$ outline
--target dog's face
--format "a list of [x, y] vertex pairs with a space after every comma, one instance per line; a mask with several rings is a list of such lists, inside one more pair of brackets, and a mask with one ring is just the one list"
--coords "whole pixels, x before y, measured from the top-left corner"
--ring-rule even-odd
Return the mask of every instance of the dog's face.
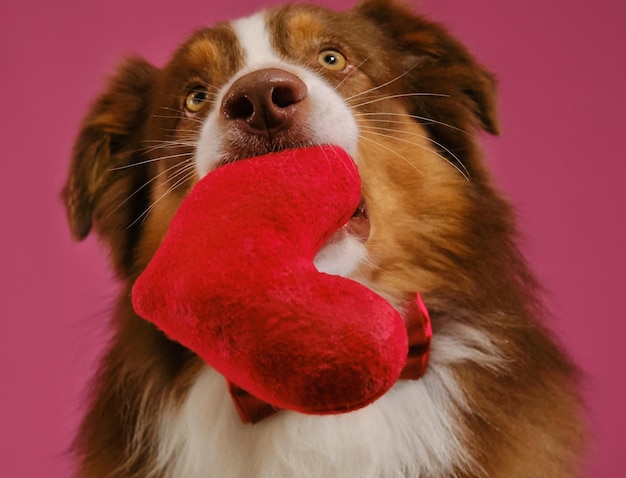
[[441, 28], [384, 1], [369, 1], [348, 12], [338, 13], [315, 7], [283, 7], [196, 32], [160, 71], [139, 59], [127, 60], [88, 116], [76, 146], [74, 160], [65, 193], [74, 235], [83, 238], [90, 230], [93, 218], [98, 233], [111, 244], [113, 264], [121, 277], [132, 279], [144, 268], [158, 246], [179, 203], [198, 178], [229, 162], [273, 151], [316, 144], [339, 144], [356, 159], [363, 182], [363, 204], [348, 225], [319, 252], [315, 263], [321, 271], [354, 277], [398, 303], [409, 293], [452, 287], [465, 277], [462, 265], [481, 259], [468, 240], [474, 232], [475, 199], [488, 182], [473, 142], [478, 127], [495, 133], [493, 79]]

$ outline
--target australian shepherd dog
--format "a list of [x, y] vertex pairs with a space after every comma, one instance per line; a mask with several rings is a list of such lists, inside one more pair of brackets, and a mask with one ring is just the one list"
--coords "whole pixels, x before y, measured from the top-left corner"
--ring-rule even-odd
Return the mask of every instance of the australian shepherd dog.
[[[481, 131], [498, 134], [494, 78], [443, 27], [390, 0], [364, 0], [351, 10], [340, 12], [306, 4], [277, 7], [195, 32], [161, 69], [136, 56], [125, 60], [87, 113], [75, 144], [68, 180], [63, 193], [73, 237], [83, 240], [93, 229], [109, 251], [111, 265], [123, 287], [112, 316], [112, 338], [92, 385], [89, 406], [75, 441], [78, 478], [471, 478], [562, 478], [580, 476], [580, 457], [585, 435], [575, 369], [548, 331], [537, 285], [516, 244], [517, 232], [511, 207], [495, 187], [476, 140]], [[282, 410], [256, 424], [243, 423], [234, 409], [224, 376], [134, 313], [130, 298], [131, 287], [156, 252], [180, 203], [197, 181], [226, 163], [280, 150], [323, 144], [339, 145], [355, 159], [361, 177], [364, 202], [350, 241], [315, 259], [318, 269], [358, 281], [392, 302], [419, 291], [430, 311], [433, 333], [428, 371], [419, 380], [399, 380], [385, 395], [363, 409], [343, 414], [317, 416]]]

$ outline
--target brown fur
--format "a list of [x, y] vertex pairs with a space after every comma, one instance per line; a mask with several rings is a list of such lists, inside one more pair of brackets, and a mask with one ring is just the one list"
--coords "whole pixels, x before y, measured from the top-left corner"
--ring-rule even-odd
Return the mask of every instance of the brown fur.
[[[340, 15], [313, 7], [286, 7], [273, 11], [270, 23], [291, 33], [274, 39], [277, 50], [306, 65], [319, 37], [348, 45], [350, 57], [368, 59], [344, 83], [328, 75], [344, 98], [399, 78], [375, 93], [359, 98], [359, 102], [410, 92], [435, 92], [444, 96], [401, 97], [359, 106], [355, 111], [387, 113], [372, 120], [358, 116], [363, 138], [360, 148], [363, 189], [373, 230], [366, 245], [377, 267], [363, 267], [362, 274], [388, 296], [399, 299], [420, 290], [432, 313], [434, 333], [459, 321], [485, 331], [499, 347], [507, 365], [506, 369], [483, 367], [471, 362], [458, 365], [455, 371], [471, 405], [462, 418], [469, 432], [465, 440], [487, 477], [576, 477], [583, 436], [574, 368], [559, 350], [542, 323], [544, 315], [534, 280], [515, 245], [517, 234], [510, 206], [494, 188], [473, 135], [478, 128], [498, 133], [493, 76], [475, 62], [466, 50], [441, 27], [384, 0], [370, 0]], [[80, 460], [78, 477], [91, 478], [115, 476], [142, 477], [155, 452], [148, 442], [162, 403], [183, 393], [198, 369], [198, 359], [135, 315], [129, 302], [129, 289], [156, 249], [176, 208], [196, 179], [191, 176], [162, 198], [143, 220], [135, 220], [181, 178], [180, 171], [193, 149], [151, 149], [148, 141], [193, 138], [200, 126], [177, 112], [189, 86], [201, 80], [221, 87], [242, 63], [227, 24], [196, 33], [161, 71], [137, 58], [126, 60], [86, 117], [76, 144], [64, 196], [74, 237], [82, 240], [93, 227], [110, 251], [112, 266], [124, 285], [113, 320], [114, 338], [94, 381], [92, 403], [75, 444]], [[391, 121], [401, 121], [392, 137], [381, 137], [376, 128], [387, 127]], [[399, 117], [392, 113], [405, 113], [437, 122]], [[187, 154], [158, 162], [151, 159], [183, 153]], [[435, 155], [432, 143], [446, 146]], [[460, 470], [459, 476], [479, 476]]]

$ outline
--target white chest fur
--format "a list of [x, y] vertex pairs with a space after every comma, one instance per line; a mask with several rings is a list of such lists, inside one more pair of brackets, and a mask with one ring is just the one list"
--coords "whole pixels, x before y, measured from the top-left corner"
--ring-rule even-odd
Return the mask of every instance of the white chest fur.
[[[158, 441], [158, 470], [173, 478], [406, 478], [449, 476], [457, 465], [471, 466], [471, 458], [463, 448], [463, 429], [457, 419], [459, 411], [466, 407], [464, 396], [450, 369], [450, 363], [468, 360], [494, 364], [490, 341], [483, 335], [457, 323], [433, 339], [430, 365], [427, 374], [419, 381], [400, 381], [384, 396], [368, 407], [348, 414], [325, 416], [309, 416], [287, 411], [282, 411], [254, 425], [242, 423], [233, 406], [223, 377], [208, 367], [201, 372], [181, 405], [163, 410]], [[446, 352], [455, 350], [453, 356]]]

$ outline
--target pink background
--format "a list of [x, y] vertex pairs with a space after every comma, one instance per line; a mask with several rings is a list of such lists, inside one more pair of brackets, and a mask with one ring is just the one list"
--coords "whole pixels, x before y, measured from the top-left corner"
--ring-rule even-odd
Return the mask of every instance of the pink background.
[[[113, 0], [94, 2], [82, 0], [40, 1], [3, 2], [0, 6], [2, 152], [0, 262], [0, 378], [0, 477], [67, 477], [71, 465], [65, 452], [78, 420], [82, 391], [103, 343], [103, 328], [115, 290], [102, 252], [93, 238], [81, 244], [71, 242], [59, 197], [72, 143], [81, 116], [120, 57], [129, 52], [141, 53], [159, 66], [194, 27], [243, 15], [273, 2], [260, 0], [209, 1], [179, 0], [174, 2]], [[617, 304], [624, 304], [626, 231], [624, 182], [626, 177], [624, 114], [626, 110], [626, 5], [623, 1], [542, 0], [506, 1], [422, 0], [422, 10], [448, 25], [500, 79], [503, 135], [485, 142], [501, 186], [518, 206], [528, 257], [546, 286], [556, 331], [587, 375], [586, 386], [594, 443], [586, 476], [596, 478], [626, 477], [626, 387], [620, 353], [624, 350], [625, 317]], [[345, 7], [353, 2], [326, 0], [326, 4]]]

